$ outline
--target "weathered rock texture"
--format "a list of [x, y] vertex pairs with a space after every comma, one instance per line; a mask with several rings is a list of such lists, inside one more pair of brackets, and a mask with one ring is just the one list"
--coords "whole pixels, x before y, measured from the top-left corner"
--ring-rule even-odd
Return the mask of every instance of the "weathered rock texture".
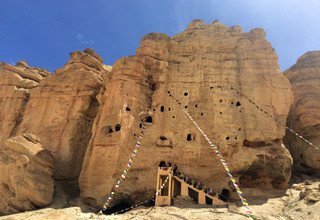
[[32, 68], [27, 65], [25, 61], [20, 61], [14, 66], [4, 63], [0, 63], [0, 122], [1, 126], [0, 131], [0, 145], [8, 138], [15, 135], [18, 127], [21, 122], [24, 112], [26, 104], [29, 98], [29, 90], [37, 86], [40, 81], [45, 77], [49, 76], [51, 74], [44, 69], [36, 68]]
[[[178, 165], [180, 170], [212, 187], [217, 191], [224, 187], [232, 190], [228, 177], [208, 144], [179, 108], [168, 96], [168, 91], [180, 100], [187, 110], [220, 149], [232, 171], [240, 181], [242, 187], [276, 188], [285, 186], [290, 176], [292, 160], [289, 153], [282, 143], [285, 130], [277, 122], [285, 123], [293, 98], [289, 81], [280, 73], [276, 55], [273, 48], [265, 38], [265, 32], [261, 29], [253, 29], [248, 33], [242, 32], [240, 27], [228, 27], [216, 21], [212, 24], [208, 25], [199, 20], [192, 22], [185, 31], [171, 38], [164, 34], [152, 33], [143, 37], [135, 56], [119, 59], [113, 67], [110, 79], [100, 100], [101, 107], [93, 128], [93, 136], [88, 147], [79, 181], [83, 200], [94, 205], [101, 205], [125, 167], [135, 143], [141, 122], [147, 112], [152, 116], [152, 124], [148, 126], [139, 152], [121, 190], [116, 196], [117, 202], [143, 199], [151, 196], [155, 192], [157, 165], [161, 160], [170, 161]], [[272, 118], [263, 113], [247, 100], [230, 89], [231, 86], [249, 97], [270, 114]]]
[[53, 173], [53, 157], [50, 152], [43, 148], [38, 137], [28, 134], [24, 134], [23, 136], [19, 136], [8, 139], [0, 148], [0, 214], [10, 214], [46, 206], [50, 204], [52, 200], [54, 188], [54, 182], [52, 177]]
[[27, 132], [32, 133], [40, 137], [45, 148], [51, 152], [55, 158], [54, 177], [57, 179], [73, 179], [78, 178], [80, 171], [82, 162], [86, 148], [91, 136], [91, 126], [96, 115], [99, 104], [96, 98], [100, 91], [103, 81], [102, 75], [106, 72], [106, 68], [102, 63], [102, 59], [92, 49], [87, 49], [83, 52], [75, 52], [71, 53], [69, 61], [63, 68], [59, 69], [51, 76], [41, 81], [37, 87], [30, 92], [30, 99], [24, 112], [24, 116], [19, 128], [18, 132], [22, 133]]
[[[283, 74], [290, 80], [294, 94], [294, 101], [287, 119], [287, 125], [293, 129], [318, 147], [320, 146], [320, 51], [313, 51], [305, 54], [298, 59], [296, 64], [294, 65]], [[320, 151], [309, 145], [295, 135], [287, 131], [286, 136], [286, 145], [290, 151], [296, 165], [300, 165], [300, 171], [304, 171], [311, 172], [320, 171]]]

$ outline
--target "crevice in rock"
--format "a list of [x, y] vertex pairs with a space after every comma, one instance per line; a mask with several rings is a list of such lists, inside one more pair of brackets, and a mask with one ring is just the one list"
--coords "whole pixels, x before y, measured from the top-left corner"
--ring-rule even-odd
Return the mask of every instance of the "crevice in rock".
[[22, 103], [17, 117], [15, 121], [15, 124], [10, 133], [9, 137], [17, 136], [16, 135], [20, 125], [23, 120], [23, 117], [28, 103], [30, 98], [30, 94], [28, 92], [26, 98], [27, 99], [24, 99]]

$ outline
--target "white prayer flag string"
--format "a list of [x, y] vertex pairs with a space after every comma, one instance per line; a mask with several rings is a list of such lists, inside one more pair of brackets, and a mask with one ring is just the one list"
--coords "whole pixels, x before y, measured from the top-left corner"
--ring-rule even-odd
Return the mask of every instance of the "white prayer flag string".
[[252, 215], [252, 211], [250, 210], [249, 205], [247, 201], [243, 196], [243, 194], [238, 185], [237, 183], [236, 185], [236, 181], [231, 173], [229, 168], [223, 157], [219, 151], [219, 150], [211, 141], [208, 137], [198, 125], [191, 116], [181, 105], [178, 100], [174, 98], [172, 94], [169, 92], [169, 97], [170, 97], [176, 102], [181, 109], [188, 117], [200, 132], [214, 150], [220, 161], [227, 172], [237, 192], [239, 197], [241, 200], [244, 207], [246, 211], [246, 216], [247, 214], [248, 219], [254, 219]]

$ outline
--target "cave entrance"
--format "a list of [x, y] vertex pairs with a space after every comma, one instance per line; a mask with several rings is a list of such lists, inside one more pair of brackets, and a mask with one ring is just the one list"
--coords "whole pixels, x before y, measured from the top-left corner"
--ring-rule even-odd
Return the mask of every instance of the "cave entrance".
[[134, 205], [134, 203], [131, 199], [127, 197], [128, 198], [125, 198], [119, 201], [119, 203], [118, 203], [112, 207], [106, 210], [103, 210], [103, 214], [108, 215], [110, 215], [116, 212], [119, 212], [119, 214], [125, 213], [126, 212], [132, 209], [130, 208], [131, 209], [126, 209]]
[[225, 202], [228, 202], [230, 199], [230, 191], [227, 189], [223, 188], [220, 195], [219, 194], [219, 199], [220, 199]]
[[146, 121], [146, 123], [151, 124], [153, 123], [153, 118], [151, 116], [147, 116]]

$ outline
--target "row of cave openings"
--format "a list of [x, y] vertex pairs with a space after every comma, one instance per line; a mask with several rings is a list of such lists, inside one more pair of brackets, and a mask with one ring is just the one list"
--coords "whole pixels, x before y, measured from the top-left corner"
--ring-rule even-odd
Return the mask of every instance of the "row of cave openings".
[[[121, 130], [121, 125], [119, 124], [115, 124], [114, 131], [110, 125], [109, 125], [105, 127], [107, 135], [108, 134], [110, 134], [114, 132], [115, 129], [115, 133], [116, 132]], [[195, 140], [195, 136], [196, 135], [188, 133], [186, 139], [188, 141], [193, 141]], [[153, 119], [152, 116], [147, 116], [146, 119], [146, 123], [150, 125], [151, 124], [153, 123]], [[234, 102], [235, 101], [231, 101], [230, 104], [233, 106], [240, 107], [241, 105], [240, 101]], [[164, 112], [165, 111], [165, 107], [163, 106], [164, 105], [160, 106], [160, 112]], [[131, 109], [127, 106], [125, 110], [130, 113]], [[167, 139], [163, 136], [160, 136], [161, 141], [162, 140], [166, 140]], [[188, 96], [189, 94], [188, 92], [184, 92], [183, 96]], [[229, 142], [230, 138], [228, 135], [225, 139]], [[204, 116], [204, 114], [202, 111], [199, 115]], [[198, 108], [198, 104], [195, 104], [194, 107], [197, 108]], [[218, 101], [221, 103], [224, 101], [221, 99]], [[187, 105], [183, 107], [186, 109], [189, 107]], [[141, 122], [139, 126], [141, 129], [142, 125]], [[170, 111], [171, 109], [170, 107], [166, 110]], [[233, 139], [237, 140], [237, 136]], [[210, 87], [210, 89], [213, 89], [213, 87]], [[156, 109], [153, 109], [153, 111], [156, 111]], [[172, 116], [172, 118], [175, 118], [175, 116]], [[240, 131], [241, 129], [242, 128], [237, 129]], [[221, 114], [222, 114], [222, 112], [218, 112]], [[136, 136], [135, 133], [134, 136]], [[241, 110], [240, 111], [241, 113]]]

